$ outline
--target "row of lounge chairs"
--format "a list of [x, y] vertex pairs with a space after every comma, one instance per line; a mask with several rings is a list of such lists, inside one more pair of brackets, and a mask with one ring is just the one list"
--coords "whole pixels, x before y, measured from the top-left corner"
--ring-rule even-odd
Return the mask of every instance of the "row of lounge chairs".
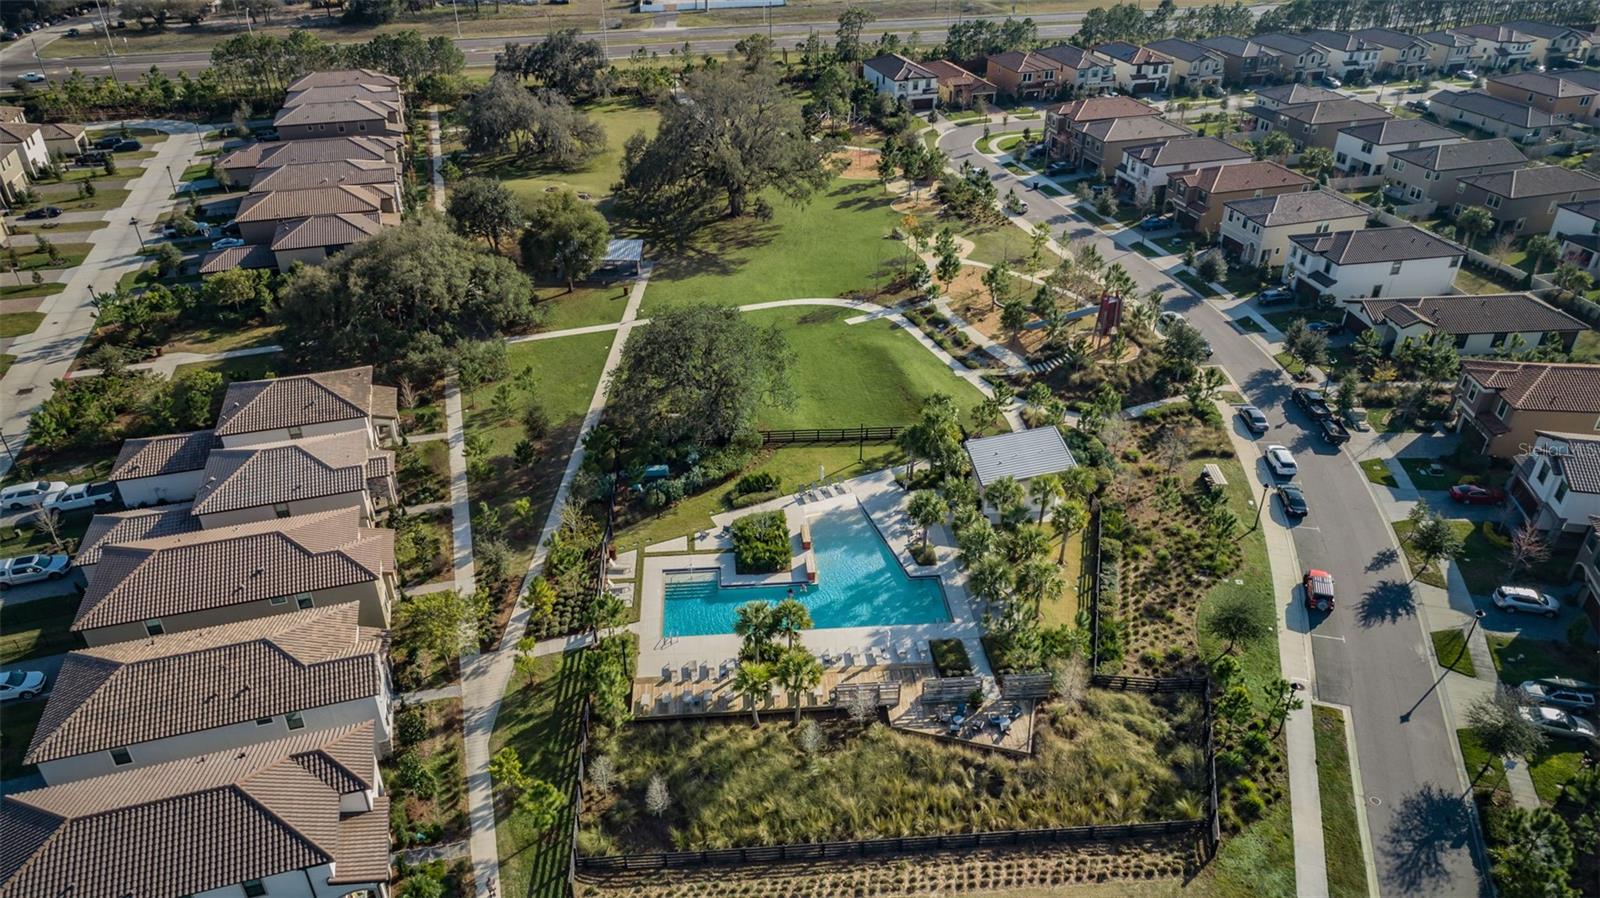
[[[860, 667], [871, 668], [883, 665], [905, 665], [929, 663], [930, 656], [925, 642], [904, 639], [892, 644], [881, 646], [869, 646], [865, 649], [848, 649], [839, 653], [824, 651], [818, 656], [825, 669], [847, 670]], [[736, 659], [724, 659], [714, 668], [706, 662], [687, 662], [680, 665], [664, 665], [661, 674], [662, 683], [681, 683], [715, 681], [719, 682], [730, 679], [739, 664]]]

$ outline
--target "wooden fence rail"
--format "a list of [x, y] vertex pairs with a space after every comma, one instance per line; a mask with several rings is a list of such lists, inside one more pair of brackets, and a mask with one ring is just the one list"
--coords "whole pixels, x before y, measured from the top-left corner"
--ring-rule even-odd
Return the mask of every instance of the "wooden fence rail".
[[760, 434], [765, 446], [784, 445], [841, 443], [882, 443], [894, 441], [904, 428], [900, 426], [861, 426], [850, 428], [772, 430], [761, 430]]

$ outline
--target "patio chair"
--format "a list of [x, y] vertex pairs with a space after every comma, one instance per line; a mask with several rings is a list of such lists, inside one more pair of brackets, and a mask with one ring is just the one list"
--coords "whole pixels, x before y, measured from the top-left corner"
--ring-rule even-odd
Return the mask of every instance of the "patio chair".
[[835, 659], [832, 653], [825, 650], [821, 655], [820, 659], [823, 667], [826, 668], [832, 667]]
[[853, 656], [851, 651], [847, 650], [842, 653], [842, 669], [850, 669], [853, 665]]
[[705, 663], [701, 663], [699, 667], [699, 681], [703, 682], [709, 680], [711, 676], [711, 671], [709, 665]]
[[662, 671], [662, 678], [664, 682], [669, 683], [673, 682], [673, 667], [669, 664], [663, 666]]
[[721, 662], [719, 669], [718, 680], [724, 680], [728, 678], [730, 674], [730, 670], [732, 662], [726, 659]]
[[865, 657], [865, 666], [869, 668], [876, 666], [876, 656], [873, 650], [869, 649], [864, 653]]

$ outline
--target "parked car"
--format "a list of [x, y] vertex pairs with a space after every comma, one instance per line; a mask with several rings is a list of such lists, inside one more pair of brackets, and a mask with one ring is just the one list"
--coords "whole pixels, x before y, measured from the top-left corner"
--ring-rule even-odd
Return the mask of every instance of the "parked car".
[[1322, 79], [1327, 87], [1334, 89], [1342, 88], [1342, 81], [1337, 77], [1329, 75], [1324, 75]]
[[27, 212], [21, 217], [25, 220], [31, 220], [52, 219], [61, 215], [62, 211], [59, 207], [53, 206], [45, 206]]
[[70, 564], [70, 558], [65, 555], [52, 555], [33, 554], [0, 560], [0, 589], [46, 580], [57, 580], [66, 575]]
[[88, 508], [97, 508], [116, 505], [118, 500], [115, 484], [108, 482], [74, 485], [47, 498], [43, 504], [43, 508], [63, 513]]
[[1298, 519], [1306, 517], [1309, 513], [1309, 506], [1303, 492], [1299, 487], [1292, 484], [1286, 484], [1278, 488], [1278, 494], [1286, 515]]
[[1139, 224], [1139, 229], [1146, 232], [1162, 230], [1173, 226], [1174, 222], [1172, 216], [1162, 215], [1154, 215], [1144, 218]]
[[1302, 409], [1315, 420], [1320, 421], [1332, 418], [1332, 412], [1324, 396], [1320, 391], [1303, 387], [1297, 387], [1292, 390], [1291, 397], [1294, 403]]
[[280, 134], [274, 129], [269, 129], [259, 132], [254, 136], [259, 140], [265, 142], [274, 142], [282, 140]]
[[1063, 173], [1071, 170], [1072, 164], [1065, 161], [1057, 161], [1048, 164], [1045, 169], [1046, 175], [1053, 175]]
[[1268, 420], [1262, 411], [1253, 405], [1243, 405], [1238, 408], [1238, 415], [1246, 428], [1254, 434], [1259, 435], [1265, 434], [1270, 427]]
[[80, 30], [75, 27], [73, 28], [69, 28], [65, 33], [65, 37], [76, 37], [80, 36]]
[[1349, 431], [1342, 422], [1335, 417], [1331, 416], [1322, 419], [1318, 422], [1323, 438], [1332, 445], [1337, 447], [1349, 441], [1350, 437]]
[[1585, 689], [1575, 685], [1565, 685], [1576, 681], [1562, 681], [1558, 679], [1551, 680], [1532, 680], [1522, 683], [1519, 688], [1523, 696], [1529, 701], [1537, 704], [1571, 709], [1591, 714], [1599, 703], [1593, 688]]
[[1509, 613], [1523, 612], [1541, 614], [1549, 618], [1556, 617], [1560, 609], [1560, 603], [1554, 597], [1526, 587], [1508, 586], [1500, 586], [1492, 593], [1492, 601], [1496, 607]]
[[101, 150], [91, 150], [81, 154], [74, 159], [74, 164], [78, 166], [92, 166], [103, 165], [110, 152]]
[[211, 245], [211, 249], [216, 250], [238, 247], [244, 245], [244, 241], [240, 238], [236, 237], [228, 237], [214, 241]]
[[20, 76], [20, 80], [30, 83], [42, 83], [47, 80], [45, 76], [39, 72], [30, 70], [25, 72]]
[[112, 149], [116, 152], [132, 152], [142, 150], [143, 146], [141, 142], [136, 139], [131, 138], [118, 141]]
[[0, 32], [0, 41], [7, 42], [18, 40], [21, 36], [17, 32], [11, 31], [7, 31], [3, 32]]
[[1298, 468], [1290, 451], [1284, 446], [1277, 444], [1273, 444], [1268, 446], [1265, 452], [1265, 458], [1269, 467], [1275, 475], [1290, 480], [1298, 474]]
[[1584, 718], [1575, 716], [1556, 708], [1541, 706], [1524, 706], [1517, 709], [1519, 714], [1526, 720], [1545, 732], [1558, 737], [1593, 740], [1597, 737], [1597, 731], [1594, 723]]
[[1501, 489], [1474, 484], [1458, 484], [1449, 488], [1449, 496], [1452, 501], [1459, 504], [1478, 505], [1500, 505], [1506, 500], [1506, 493]]
[[93, 142], [93, 146], [99, 149], [113, 149], [123, 138], [117, 135], [109, 135], [100, 138]]
[[1336, 601], [1334, 583], [1331, 573], [1318, 569], [1308, 569], [1303, 578], [1304, 600], [1308, 610], [1323, 612], [1333, 611]]
[[1427, 99], [1410, 100], [1404, 104], [1406, 108], [1422, 113], [1430, 112], [1431, 102]]
[[38, 507], [50, 496], [67, 488], [67, 484], [63, 482], [38, 481], [10, 486], [0, 490], [0, 508], [7, 510], [15, 510]]
[[33, 699], [43, 691], [45, 676], [41, 671], [32, 671], [12, 670], [0, 677], [0, 702], [15, 699], [26, 700]]
[[1272, 305], [1288, 303], [1294, 301], [1294, 293], [1289, 287], [1275, 287], [1260, 293], [1256, 300], [1258, 305]]

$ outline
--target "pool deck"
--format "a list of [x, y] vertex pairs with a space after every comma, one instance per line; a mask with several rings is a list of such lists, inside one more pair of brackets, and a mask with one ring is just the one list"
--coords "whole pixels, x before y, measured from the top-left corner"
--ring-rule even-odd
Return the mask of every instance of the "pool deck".
[[[931, 623], [806, 630], [800, 635], [804, 645], [817, 655], [865, 657], [870, 651], [877, 660], [904, 656], [909, 644], [913, 661], [929, 639], [953, 638], [962, 640], [978, 674], [992, 684], [994, 674], [981, 647], [980, 604], [970, 595], [952, 535], [944, 525], [933, 527], [930, 534], [938, 561], [929, 567], [917, 564], [910, 555], [910, 547], [920, 540], [920, 532], [904, 514], [908, 494], [895, 483], [892, 469], [840, 482], [822, 490], [788, 496], [745, 509], [713, 516], [713, 528], [697, 536], [696, 547], [716, 548], [720, 542], [719, 533], [737, 516], [783, 509], [795, 533], [806, 516], [859, 503], [908, 574], [920, 577], [938, 575], [952, 620]], [[636, 676], [643, 682], [658, 681], [664, 668], [719, 671], [723, 663], [736, 660], [741, 642], [734, 634], [670, 637], [663, 634], [665, 579], [667, 571], [731, 567], [731, 555], [698, 553], [649, 554], [640, 559], [643, 575], [640, 593], [640, 621], [632, 626], [639, 637], [640, 652]]]

